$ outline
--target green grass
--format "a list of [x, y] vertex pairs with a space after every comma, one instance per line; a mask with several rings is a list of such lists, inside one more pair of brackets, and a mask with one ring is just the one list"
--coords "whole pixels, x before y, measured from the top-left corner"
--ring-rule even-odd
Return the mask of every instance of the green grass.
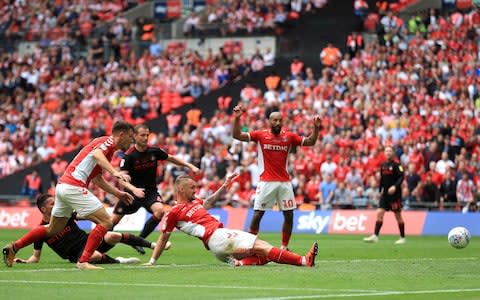
[[[174, 246], [160, 258], [157, 266], [147, 267], [136, 265], [105, 265], [106, 270], [94, 271], [80, 271], [75, 269], [74, 265], [60, 259], [48, 247], [44, 247], [40, 264], [16, 265], [11, 269], [0, 267], [0, 299], [206, 299], [429, 299], [480, 299], [480, 244], [475, 237], [466, 249], [457, 250], [449, 246], [445, 237], [409, 237], [406, 245], [394, 245], [395, 236], [382, 236], [378, 244], [364, 244], [359, 236], [335, 235], [293, 235], [290, 247], [302, 254], [307, 251], [313, 240], [318, 239], [320, 250], [316, 267], [312, 269], [274, 264], [257, 267], [232, 268], [219, 262], [205, 249], [200, 241], [180, 233], [173, 233], [171, 240]], [[136, 252], [128, 246], [120, 245], [109, 251], [112, 256], [137, 256]], [[3, 231], [0, 235], [2, 245], [20, 236], [24, 231]], [[262, 234], [262, 238], [274, 244], [278, 244], [280, 234]], [[18, 257], [27, 258], [31, 253], [31, 247], [19, 252]], [[145, 263], [150, 256], [149, 252], [141, 258]], [[151, 239], [156, 239], [158, 235], [151, 235]]]

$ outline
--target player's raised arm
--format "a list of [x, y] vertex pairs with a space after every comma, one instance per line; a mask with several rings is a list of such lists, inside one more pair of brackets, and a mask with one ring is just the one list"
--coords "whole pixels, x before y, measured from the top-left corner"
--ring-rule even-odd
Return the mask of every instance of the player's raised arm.
[[200, 169], [194, 165], [188, 162], [187, 162], [180, 158], [169, 154], [167, 160], [167, 161], [176, 165], [189, 168], [194, 174], [198, 174], [200, 171]]
[[234, 172], [225, 179], [225, 181], [220, 188], [207, 198], [204, 201], [203, 205], [205, 209], [209, 209], [213, 207], [214, 203], [219, 199], [222, 194], [226, 191], [233, 181], [239, 174], [238, 172]]
[[311, 134], [311, 135], [304, 139], [303, 146], [311, 146], [315, 145], [316, 142], [318, 137], [321, 126], [321, 121], [319, 116], [315, 116], [314, 119], [314, 130]]
[[240, 122], [240, 118], [244, 111], [244, 109], [242, 105], [241, 104], [236, 106], [235, 106], [233, 110], [234, 117], [233, 132], [233, 138], [242, 141], [247, 142], [249, 141], [249, 137], [248, 133], [244, 132], [242, 132]]

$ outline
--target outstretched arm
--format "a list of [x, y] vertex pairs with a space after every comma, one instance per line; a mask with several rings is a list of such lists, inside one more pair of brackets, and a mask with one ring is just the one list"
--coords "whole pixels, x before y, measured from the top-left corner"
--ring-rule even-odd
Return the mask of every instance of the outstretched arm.
[[176, 165], [186, 167], [190, 169], [194, 174], [196, 174], [200, 172], [200, 169], [198, 168], [194, 165], [181, 159], [180, 158], [169, 154], [167, 160], [167, 161]]
[[225, 181], [220, 188], [211, 195], [206, 199], [204, 201], [203, 205], [205, 209], [209, 209], [213, 207], [214, 204], [227, 189], [229, 186], [233, 181], [239, 174], [235, 172], [225, 178]]
[[100, 167], [108, 172], [118, 179], [123, 180], [128, 182], [130, 181], [130, 177], [129, 175], [116, 170], [111, 164], [101, 149], [95, 149], [93, 152], [93, 156], [97, 163]]
[[171, 234], [172, 233], [164, 233], [166, 232], [162, 233], [158, 239], [149, 262], [144, 265], [154, 265], [163, 252], [165, 248]]
[[145, 196], [144, 188], [138, 188], [129, 182], [127, 182], [123, 180], [118, 180], [119, 184], [124, 188], [125, 188], [132, 192], [136, 197], [140, 198], [144, 198]]
[[249, 137], [248, 133], [244, 132], [242, 132], [240, 122], [240, 118], [242, 114], [244, 111], [244, 109], [242, 105], [238, 105], [233, 109], [234, 115], [233, 138], [242, 141], [247, 142], [249, 141]]
[[314, 119], [314, 130], [311, 135], [304, 139], [302, 147], [303, 146], [311, 146], [315, 145], [316, 142], [318, 137], [321, 126], [321, 121], [319, 116], [315, 116]]
[[15, 263], [37, 263], [40, 261], [41, 253], [41, 249], [39, 250], [34, 249], [32, 254], [31, 257], [26, 260], [21, 258], [15, 258]]
[[120, 200], [125, 203], [128, 204], [132, 203], [133, 199], [133, 196], [126, 192], [122, 191], [121, 191], [113, 186], [104, 179], [101, 175], [102, 174], [99, 174], [93, 178], [92, 181], [95, 184], [108, 193], [109, 193], [115, 196]]

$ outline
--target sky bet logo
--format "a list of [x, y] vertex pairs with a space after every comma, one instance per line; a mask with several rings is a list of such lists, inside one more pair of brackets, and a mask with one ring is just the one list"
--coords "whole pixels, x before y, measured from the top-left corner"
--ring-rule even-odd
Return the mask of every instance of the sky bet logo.
[[297, 230], [302, 231], [313, 231], [318, 234], [321, 233], [328, 224], [330, 219], [329, 215], [324, 216], [318, 215], [317, 216], [313, 210], [312, 212], [308, 213], [310, 214], [299, 216], [298, 221]]
[[366, 232], [366, 223], [368, 219], [367, 215], [361, 213], [357, 215], [342, 215], [340, 211], [332, 212], [332, 214], [323, 215], [316, 215], [316, 211], [313, 211], [308, 214], [303, 215], [298, 218], [298, 223], [296, 229], [299, 231], [312, 231], [317, 234], [328, 231], [326, 229], [331, 224], [330, 230], [327, 232], [333, 233], [337, 232], [358, 233]]

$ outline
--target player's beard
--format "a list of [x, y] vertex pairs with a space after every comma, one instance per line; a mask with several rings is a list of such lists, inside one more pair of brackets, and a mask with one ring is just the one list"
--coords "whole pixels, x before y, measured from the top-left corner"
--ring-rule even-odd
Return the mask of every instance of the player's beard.
[[273, 126], [272, 125], [271, 130], [274, 135], [276, 135], [280, 134], [281, 130], [281, 126]]

